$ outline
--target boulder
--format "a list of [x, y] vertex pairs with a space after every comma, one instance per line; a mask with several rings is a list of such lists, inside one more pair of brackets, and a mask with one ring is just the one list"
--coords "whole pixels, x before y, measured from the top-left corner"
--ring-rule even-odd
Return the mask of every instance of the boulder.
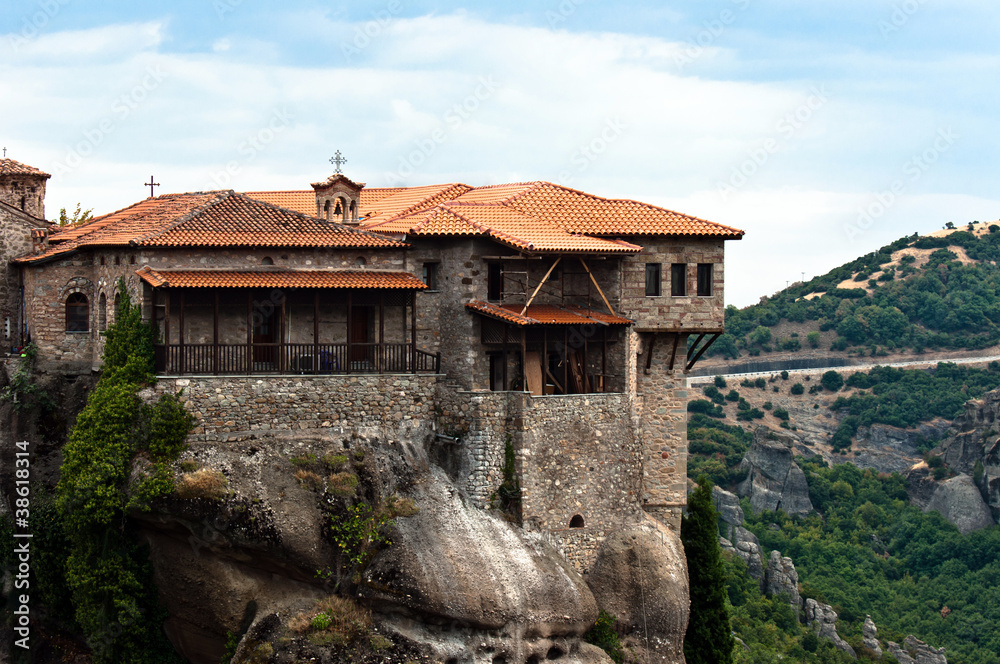
[[902, 664], [947, 664], [944, 648], [934, 648], [910, 635], [904, 639], [902, 647], [894, 642], [888, 642], [888, 651]]
[[868, 614], [862, 627], [863, 645], [869, 650], [878, 658], [882, 658], [882, 651], [878, 639], [876, 626]]
[[782, 557], [779, 551], [773, 550], [770, 555], [767, 567], [764, 574], [765, 593], [770, 596], [785, 594], [788, 598], [791, 605], [798, 611], [801, 605], [801, 600], [798, 589], [798, 576], [791, 557]]
[[748, 496], [755, 514], [765, 510], [775, 511], [780, 509], [791, 515], [805, 515], [813, 510], [804, 473], [793, 460], [795, 440], [792, 436], [759, 427], [755, 433], [754, 441], [738, 468], [747, 472], [746, 479], [739, 485], [738, 492], [740, 496]]
[[927, 511], [938, 511], [947, 520], [953, 524], [964, 534], [995, 525], [990, 509], [983, 500], [981, 493], [969, 475], [960, 474], [938, 484], [931, 498], [923, 509]]
[[807, 624], [813, 627], [819, 637], [825, 638], [833, 642], [836, 648], [848, 654], [853, 658], [858, 659], [855, 651], [836, 631], [837, 614], [830, 605], [824, 604], [810, 598], [805, 601], [804, 608], [805, 620]]
[[617, 617], [617, 627], [623, 636], [623, 644], [636, 652], [638, 661], [668, 664], [684, 664], [683, 641], [689, 614], [689, 593], [686, 561], [679, 537], [667, 527], [650, 517], [646, 517], [638, 525], [626, 527], [610, 535], [599, 550], [596, 561], [587, 579], [599, 606]]

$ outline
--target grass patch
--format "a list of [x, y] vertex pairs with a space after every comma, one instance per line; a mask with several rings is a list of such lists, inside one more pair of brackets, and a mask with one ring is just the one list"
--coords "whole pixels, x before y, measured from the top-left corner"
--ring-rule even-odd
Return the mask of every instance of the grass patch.
[[189, 499], [202, 498], [216, 500], [223, 500], [227, 494], [228, 481], [224, 474], [217, 470], [204, 468], [182, 475], [177, 481], [175, 487], [175, 494], [182, 499]]

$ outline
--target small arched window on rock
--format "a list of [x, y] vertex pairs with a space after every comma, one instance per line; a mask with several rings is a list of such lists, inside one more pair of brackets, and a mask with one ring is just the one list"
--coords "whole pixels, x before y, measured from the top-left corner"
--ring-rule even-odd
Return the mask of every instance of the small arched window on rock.
[[583, 528], [585, 525], [584, 518], [579, 514], [575, 514], [571, 519], [569, 525], [570, 528]]
[[74, 292], [67, 297], [66, 304], [66, 332], [85, 332], [89, 331], [89, 305], [87, 297], [82, 293]]

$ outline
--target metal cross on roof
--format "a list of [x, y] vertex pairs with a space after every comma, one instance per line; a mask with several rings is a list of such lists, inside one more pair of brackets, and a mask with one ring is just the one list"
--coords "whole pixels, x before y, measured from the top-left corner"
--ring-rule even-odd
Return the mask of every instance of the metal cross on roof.
[[150, 187], [150, 197], [152, 198], [154, 195], [154, 186], [160, 186], [160, 184], [154, 182], [154, 178], [151, 174], [150, 182], [143, 184]]
[[330, 158], [330, 162], [335, 165], [336, 169], [335, 173], [342, 173], [341, 165], [347, 162], [347, 159], [342, 157], [340, 150], [337, 150], [334, 157]]
[[5, 146], [3, 149], [3, 157], [6, 158], [7, 149]]

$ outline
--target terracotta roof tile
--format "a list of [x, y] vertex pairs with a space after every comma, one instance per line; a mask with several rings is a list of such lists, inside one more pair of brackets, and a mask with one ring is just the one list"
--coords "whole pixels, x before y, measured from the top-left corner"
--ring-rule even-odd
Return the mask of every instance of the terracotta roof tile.
[[24, 164], [8, 158], [0, 158], [0, 175], [6, 175], [10, 174], [17, 175], [29, 175], [42, 176], [49, 179], [51, 175], [31, 166]]
[[147, 266], [135, 272], [139, 277], [154, 287], [189, 288], [312, 288], [335, 289], [425, 289], [426, 285], [414, 275], [404, 272], [357, 271], [337, 270], [298, 270], [276, 269], [238, 270], [155, 270]]
[[571, 232], [595, 235], [682, 235], [713, 236], [737, 240], [744, 234], [741, 230], [633, 200], [607, 199], [546, 182], [540, 182], [505, 201], [505, 205], [529, 215], [545, 219]]
[[589, 324], [630, 325], [634, 322], [630, 319], [570, 305], [531, 304], [522, 316], [523, 304], [508, 304], [500, 305], [476, 300], [466, 304], [467, 309], [520, 326], [533, 325], [582, 325]]
[[95, 219], [85, 224], [59, 232], [50, 237], [50, 247], [44, 253], [20, 257], [17, 262], [26, 263], [44, 260], [88, 246], [233, 246], [286, 247], [290, 246], [400, 248], [408, 246], [388, 237], [322, 220], [282, 208], [229, 191], [186, 194], [171, 194], [147, 199], [127, 208]]
[[393, 218], [403, 216], [430, 209], [441, 203], [453, 200], [473, 188], [463, 184], [444, 184], [400, 189], [392, 194], [381, 199], [375, 203], [368, 205], [362, 200], [361, 213], [364, 217], [362, 221], [363, 225], [368, 227]]

